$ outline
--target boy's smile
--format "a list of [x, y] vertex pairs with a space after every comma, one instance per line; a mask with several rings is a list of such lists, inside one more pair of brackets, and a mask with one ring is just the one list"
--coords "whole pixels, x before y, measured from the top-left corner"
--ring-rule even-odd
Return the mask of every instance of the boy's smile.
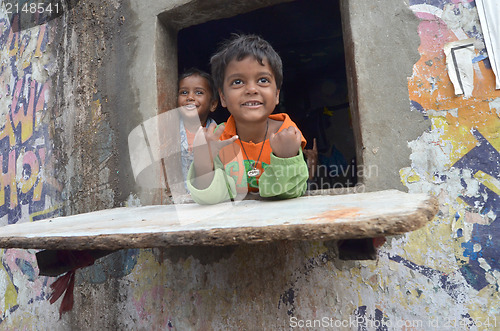
[[219, 90], [222, 106], [226, 107], [233, 116], [236, 122], [241, 124], [248, 123], [265, 122], [274, 109], [279, 102], [279, 90], [276, 85], [275, 77], [267, 59], [263, 59], [263, 66], [253, 56], [248, 56], [241, 61], [233, 60], [226, 67], [222, 91]]

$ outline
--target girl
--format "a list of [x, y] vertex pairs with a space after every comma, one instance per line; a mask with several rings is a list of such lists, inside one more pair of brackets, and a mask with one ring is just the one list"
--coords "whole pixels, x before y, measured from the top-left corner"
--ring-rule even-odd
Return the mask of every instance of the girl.
[[191, 68], [186, 71], [179, 77], [177, 105], [181, 116], [180, 125], [181, 149], [182, 170], [185, 181], [186, 180], [189, 167], [193, 161], [193, 142], [195, 134], [200, 126], [207, 127], [215, 121], [209, 117], [210, 113], [216, 110], [218, 103], [218, 98], [212, 78], [209, 74], [201, 70], [195, 68]]

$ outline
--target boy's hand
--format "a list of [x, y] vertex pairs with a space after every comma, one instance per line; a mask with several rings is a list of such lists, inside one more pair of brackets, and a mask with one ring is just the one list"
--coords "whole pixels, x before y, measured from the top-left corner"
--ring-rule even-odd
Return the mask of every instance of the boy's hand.
[[270, 144], [273, 152], [275, 156], [282, 158], [287, 158], [297, 156], [301, 145], [301, 133], [295, 126], [291, 126], [279, 132], [271, 135], [270, 140]]
[[207, 188], [210, 184], [213, 176], [202, 176], [207, 174], [208, 174], [214, 170], [214, 159], [222, 148], [234, 142], [239, 136], [234, 136], [229, 139], [223, 141], [219, 140], [225, 128], [224, 124], [222, 124], [215, 130], [217, 124], [213, 123], [206, 128], [200, 126], [200, 127], [196, 133], [193, 143], [193, 148], [194, 158], [193, 165], [195, 169], [196, 178], [195, 185], [199, 189]]

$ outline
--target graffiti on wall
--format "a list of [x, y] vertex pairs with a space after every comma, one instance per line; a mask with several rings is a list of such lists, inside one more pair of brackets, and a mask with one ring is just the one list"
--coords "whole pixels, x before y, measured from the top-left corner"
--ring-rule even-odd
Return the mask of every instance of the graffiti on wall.
[[[441, 209], [433, 223], [428, 229], [408, 236], [408, 246], [397, 255], [389, 255], [391, 260], [422, 274], [449, 295], [451, 302], [463, 304], [466, 297], [475, 297], [475, 302], [457, 310], [457, 318], [465, 319], [476, 324], [486, 320], [491, 314], [487, 303], [493, 296], [497, 296], [500, 279], [500, 242], [497, 238], [500, 231], [500, 138], [498, 134], [500, 125], [500, 91], [495, 90], [494, 75], [490, 66], [474, 1], [436, 0], [412, 0], [409, 6], [421, 20], [418, 31], [421, 39], [419, 50], [421, 57], [414, 67], [413, 74], [408, 83], [412, 110], [421, 112], [423, 116], [431, 120], [431, 128], [416, 140], [410, 142], [412, 167], [400, 169], [401, 179], [411, 192], [430, 192], [439, 198]], [[474, 37], [475, 56], [473, 60], [474, 76], [474, 89], [471, 97], [456, 96], [446, 68], [446, 60], [443, 50], [445, 43]], [[430, 246], [423, 248], [417, 245], [424, 240]]]
[[[0, 177], [0, 217], [3, 223], [13, 224], [21, 220], [26, 221], [35, 218], [40, 217], [40, 213], [47, 213], [54, 206], [49, 200], [54, 188], [60, 190], [60, 185], [51, 178], [47, 168], [50, 157], [50, 148], [47, 125], [42, 120], [49, 96], [50, 81], [40, 61], [42, 53], [47, 47], [49, 30], [44, 26], [39, 27], [37, 33], [33, 30], [24, 30], [17, 33], [13, 32], [8, 20], [4, 18], [0, 23], [0, 27], [3, 31], [0, 40], [1, 52], [9, 57], [2, 57], [0, 72], [0, 89], [3, 108], [2, 120], [3, 124], [0, 130], [0, 162], [2, 166]], [[52, 179], [48, 183], [45, 178]]]
[[[0, 226], [22, 222], [27, 222], [56, 215], [59, 211], [57, 194], [61, 189], [61, 185], [52, 176], [51, 164], [52, 152], [46, 114], [51, 84], [48, 72], [52, 64], [45, 55], [50, 41], [50, 29], [46, 24], [20, 30], [19, 19], [14, 16], [9, 18], [4, 13], [0, 13], [0, 166]], [[34, 255], [26, 250], [0, 250], [0, 323], [11, 313], [18, 308], [20, 303], [29, 304], [45, 298], [46, 278], [37, 277], [38, 272]]]

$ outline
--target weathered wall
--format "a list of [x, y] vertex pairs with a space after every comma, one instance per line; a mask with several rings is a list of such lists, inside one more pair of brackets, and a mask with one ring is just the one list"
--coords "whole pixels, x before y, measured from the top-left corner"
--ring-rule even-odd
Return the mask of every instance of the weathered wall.
[[[2, 165], [0, 177], [0, 225], [33, 221], [60, 213], [63, 184], [54, 174], [57, 163], [56, 151], [53, 147], [54, 127], [51, 115], [55, 100], [50, 97], [54, 84], [54, 60], [52, 47], [54, 39], [54, 29], [46, 24], [34, 26], [30, 29], [19, 31], [19, 20], [15, 19], [10, 22], [5, 12], [0, 10], [0, 127], [0, 164]], [[20, 250], [1, 250], [0, 277], [0, 327], [5, 328], [5, 319], [19, 320], [19, 317], [14, 317], [20, 306], [29, 307], [34, 303], [44, 299], [48, 279], [37, 277], [36, 264], [32, 252]]]
[[419, 40], [417, 32], [418, 20], [408, 7], [405, 1], [391, 1], [390, 5], [384, 0], [369, 1], [355, 0], [353, 1], [342, 1], [343, 18], [349, 89], [353, 115], [358, 119], [359, 126], [356, 130], [358, 164], [363, 164], [367, 169], [371, 166], [377, 166], [377, 172], [367, 171], [361, 179], [368, 190], [373, 191], [391, 188], [404, 189], [398, 177], [399, 169], [410, 164], [408, 158], [410, 151], [406, 142], [414, 139], [430, 125], [416, 112], [408, 112], [408, 97], [407, 77], [411, 75], [412, 66], [418, 59], [418, 49]]
[[[52, 216], [78, 213], [123, 205], [133, 191], [134, 183], [128, 180], [130, 165], [127, 155], [122, 155], [130, 128], [119, 121], [127, 117], [115, 116], [115, 110], [127, 104], [127, 116], [134, 117], [134, 89], [130, 83], [127, 61], [133, 53], [135, 45], [128, 42], [120, 27], [124, 25], [124, 17], [133, 17], [124, 5], [112, 1], [105, 3], [72, 1], [57, 8], [52, 7], [55, 18], [49, 21], [39, 18], [35, 24], [19, 23], [18, 15], [8, 14], [5, 6], [1, 12], [1, 68], [0, 77], [1, 129], [0, 133], [2, 166], [0, 197], [1, 225], [31, 221]], [[39, 276], [34, 251], [12, 250], [0, 250], [0, 328], [37, 328], [44, 324], [47, 328], [58, 319], [57, 307], [48, 305], [46, 300], [51, 291], [48, 286], [54, 279]], [[28, 13], [21, 12], [21, 16], [35, 18]], [[117, 96], [116, 90], [128, 91]], [[122, 52], [125, 47], [130, 52]]]
[[[453, 0], [411, 0], [371, 1], [351, 0], [342, 5], [352, 24], [355, 87], [361, 124], [360, 136], [367, 147], [362, 161], [382, 165], [389, 158], [388, 167], [369, 183], [374, 188], [404, 186], [411, 192], [430, 192], [440, 198], [441, 210], [428, 228], [388, 240], [375, 262], [338, 261], [334, 243], [306, 242], [217, 248], [183, 247], [160, 250], [126, 250], [110, 255], [78, 273], [74, 309], [59, 320], [58, 306], [47, 303], [51, 278], [39, 277], [33, 251], [0, 250], [0, 329], [45, 329], [64, 330], [87, 329], [286, 329], [315, 320], [323, 326], [347, 325], [347, 330], [382, 325], [399, 330], [405, 325], [416, 330], [443, 329], [454, 321], [493, 330], [499, 310], [499, 257], [496, 223], [500, 200], [499, 130], [500, 92], [494, 90], [493, 75], [486, 60], [475, 60], [475, 86], [472, 98], [455, 97], [446, 71], [443, 46], [446, 42], [475, 37], [477, 53], [485, 53], [474, 2]], [[134, 185], [127, 152], [127, 135], [136, 125], [158, 112], [156, 49], [158, 42], [158, 14], [190, 1], [74, 1], [58, 19], [16, 32], [4, 14], [0, 12], [0, 156], [3, 164], [0, 180], [0, 224], [30, 221], [56, 214], [71, 214], [129, 204], [149, 204], [154, 198]], [[264, 5], [266, 1], [255, 1], [253, 7]]]

